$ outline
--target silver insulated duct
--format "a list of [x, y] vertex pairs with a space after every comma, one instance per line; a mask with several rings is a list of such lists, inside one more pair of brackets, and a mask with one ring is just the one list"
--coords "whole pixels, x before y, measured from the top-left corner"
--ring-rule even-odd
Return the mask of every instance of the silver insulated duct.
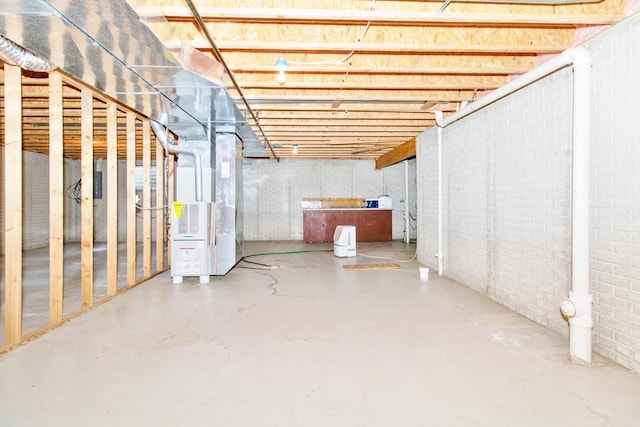
[[51, 63], [28, 51], [0, 34], [0, 60], [8, 64], [21, 67], [22, 68], [29, 71], [42, 72], [48, 72], [53, 71], [56, 67]]

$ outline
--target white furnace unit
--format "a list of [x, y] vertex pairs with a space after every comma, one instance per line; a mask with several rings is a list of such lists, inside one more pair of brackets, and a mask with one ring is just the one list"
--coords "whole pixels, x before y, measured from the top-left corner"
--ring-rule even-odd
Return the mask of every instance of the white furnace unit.
[[[206, 107], [207, 123], [204, 127], [195, 126], [191, 132], [184, 131], [179, 141], [171, 141], [158, 123], [152, 123], [152, 127], [168, 152], [179, 154], [175, 174], [175, 201], [171, 207], [171, 275], [175, 284], [181, 283], [184, 277], [199, 277], [201, 283], [208, 283], [211, 275], [226, 275], [244, 255], [242, 196], [242, 145], [244, 140], [256, 137], [225, 91], [214, 86], [199, 89], [197, 93], [197, 103]], [[183, 99], [188, 102], [190, 93], [184, 88]]]
[[334, 255], [337, 257], [356, 257], [356, 227], [352, 225], [337, 225], [334, 234]]
[[[175, 283], [181, 282], [184, 276], [196, 276], [203, 282], [209, 281], [210, 275], [225, 275], [243, 257], [242, 158], [270, 158], [265, 146], [255, 134], [227, 91], [233, 79], [224, 65], [185, 42], [178, 51], [167, 49], [149, 27], [150, 21], [141, 18], [124, 0], [90, 1], [30, 0], [12, 1], [0, 0], [0, 26], [3, 44], [11, 44], [7, 49], [41, 67], [38, 55], [44, 60], [50, 60], [66, 74], [97, 88], [123, 105], [150, 119], [150, 124], [167, 155], [177, 156], [175, 174], [171, 177], [165, 169], [167, 181], [175, 181], [175, 192], [168, 198], [178, 203], [169, 207], [171, 218], [171, 273]], [[56, 55], [61, 51], [80, 53], [71, 57]], [[155, 206], [159, 215], [165, 206]], [[123, 31], [103, 31], [104, 27]], [[6, 4], [10, 5], [10, 12], [5, 14]], [[156, 167], [162, 166], [158, 155]], [[21, 43], [14, 46], [12, 39]], [[47, 37], [57, 33], [60, 37]]]
[[209, 275], [214, 273], [211, 267], [215, 265], [215, 253], [214, 249], [215, 233], [211, 225], [215, 223], [212, 218], [214, 203], [194, 203], [184, 204], [180, 202], [174, 202], [171, 215], [172, 221], [172, 274], [174, 283], [182, 283], [182, 276], [200, 276], [200, 282], [205, 283], [209, 281]]

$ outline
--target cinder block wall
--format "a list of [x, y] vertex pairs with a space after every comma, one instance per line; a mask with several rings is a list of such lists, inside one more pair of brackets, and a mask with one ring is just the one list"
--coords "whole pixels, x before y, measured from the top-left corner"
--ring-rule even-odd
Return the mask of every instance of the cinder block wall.
[[[47, 246], [49, 242], [49, 157], [38, 153], [23, 152], [23, 180], [21, 189], [23, 198], [23, 249], [28, 250]], [[65, 195], [64, 202], [65, 219], [64, 230], [65, 241], [74, 241], [79, 235], [79, 224], [76, 225], [76, 218], [79, 222], [80, 209], [73, 200]], [[64, 185], [66, 189], [73, 184], [79, 175], [79, 164], [75, 161], [64, 159]], [[4, 188], [0, 197], [0, 229], [4, 229]], [[0, 245], [0, 253], [4, 253], [4, 240]], [[1, 182], [5, 177], [0, 173], [0, 185], [5, 185]]]
[[591, 138], [591, 284], [594, 295], [595, 324], [594, 329], [598, 352], [640, 373], [640, 123], [638, 112], [640, 93], [640, 13], [632, 17], [585, 44], [593, 56], [592, 113]]
[[48, 160], [48, 156], [26, 152], [23, 152], [23, 247], [26, 249], [36, 248], [48, 245], [49, 239], [49, 209], [48, 172], [49, 174]]
[[[107, 238], [107, 211], [108, 195], [106, 161], [104, 161], [100, 167], [102, 171], [102, 199], [94, 199], [94, 242], [106, 242]], [[118, 188], [117, 192], [118, 206], [118, 240], [122, 242], [127, 240], [127, 188], [126, 161], [121, 160], [117, 162]], [[137, 240], [142, 242], [142, 211], [138, 209], [136, 217], [136, 224]], [[152, 209], [152, 240], [155, 240], [155, 211]], [[155, 189], [151, 192], [152, 200], [152, 206], [155, 207]], [[142, 198], [142, 191], [140, 195]]]
[[[344, 161], [286, 160], [280, 162], [261, 160], [245, 161], [243, 187], [245, 240], [301, 240], [303, 235], [301, 200], [306, 197], [376, 197], [384, 194], [393, 198], [393, 239], [403, 239], [405, 226], [404, 216], [405, 204], [405, 164], [401, 163], [376, 171], [374, 161]], [[48, 245], [48, 202], [48, 156], [29, 152], [24, 153], [24, 249], [32, 249]], [[76, 160], [64, 160], [65, 195], [65, 242], [76, 242], [80, 241], [81, 225], [80, 205], [71, 198], [70, 188], [80, 177], [80, 162]], [[126, 238], [126, 162], [118, 161], [118, 239], [123, 242]], [[94, 242], [106, 242], [106, 213], [107, 193], [106, 173], [103, 166], [103, 198], [94, 201]], [[409, 183], [409, 207], [412, 217], [416, 218], [416, 159], [408, 161]], [[142, 214], [139, 210], [136, 220], [138, 241], [142, 241]], [[415, 239], [417, 234], [415, 221], [410, 220], [410, 238]], [[152, 240], [155, 240], [155, 211], [152, 211]], [[4, 227], [3, 210], [0, 216], [0, 226]], [[152, 191], [152, 205], [155, 206], [155, 191]]]
[[436, 129], [431, 129], [430, 131], [424, 132], [417, 137], [417, 171], [417, 213], [418, 217], [417, 238], [417, 249], [420, 261], [424, 264], [429, 266], [437, 272], [438, 260], [436, 256], [438, 252], [438, 172]]
[[[393, 239], [404, 239], [405, 181], [405, 164], [401, 163], [376, 171], [374, 161], [360, 161], [334, 160], [328, 161], [283, 159], [279, 162], [271, 160], [246, 160], [243, 169], [244, 215], [244, 235], [246, 240], [301, 240], [303, 235], [301, 199], [309, 197], [345, 198], [358, 197], [376, 197], [380, 195], [390, 195], [393, 203]], [[415, 161], [409, 161], [409, 177], [410, 211], [415, 217], [415, 196], [416, 192], [415, 169]]]
[[[23, 181], [22, 185], [23, 203], [23, 250], [45, 247], [49, 244], [49, 156], [25, 151], [23, 155]], [[64, 242], [79, 242], [81, 234], [81, 209], [79, 204], [74, 200], [72, 188], [81, 176], [79, 160], [64, 159]], [[103, 198], [94, 200], [94, 242], [106, 242], [107, 206], [107, 194], [106, 171], [103, 171]], [[118, 161], [118, 237], [119, 241], [125, 241], [127, 228], [126, 215], [126, 162]], [[0, 191], [0, 228], [4, 229], [4, 191]], [[142, 241], [142, 214], [139, 210], [136, 220], [137, 225], [138, 241]], [[156, 210], [151, 210], [152, 232], [152, 241], [156, 235], [155, 222]], [[154, 189], [151, 194], [151, 200], [152, 206], [156, 206]], [[4, 253], [4, 241], [0, 238], [0, 253]], [[0, 161], [5, 150], [0, 146]], [[0, 186], [4, 176], [0, 173]]]
[[[571, 137], [571, 95], [572, 73], [566, 68], [444, 129], [444, 236], [445, 274], [538, 322], [563, 334], [568, 334], [567, 324], [559, 317], [558, 306], [570, 289]], [[640, 160], [640, 122], [635, 116], [640, 87], [640, 14], [593, 38], [584, 45], [593, 55], [591, 144], [591, 288], [594, 295], [594, 350], [640, 373], [640, 231], [640, 174], [636, 167]], [[436, 221], [437, 205], [431, 201], [436, 190], [436, 170], [433, 166], [436, 142], [436, 129], [431, 129], [418, 138], [418, 216]], [[419, 221], [418, 260], [433, 267], [438, 263], [433, 256], [437, 235], [434, 225]]]
[[[443, 130], [444, 266], [446, 275], [559, 332], [565, 332], [566, 326], [558, 313], [558, 303], [570, 287], [568, 268], [570, 233], [569, 223], [570, 177], [570, 129], [566, 124], [571, 122], [570, 86], [565, 84], [568, 72], [564, 71], [527, 88], [456, 123]], [[419, 162], [423, 160], [431, 166], [419, 169], [419, 217], [429, 218], [431, 222], [419, 236], [419, 260], [436, 268], [437, 238], [437, 169], [436, 165], [437, 147], [436, 130], [432, 129], [419, 139]]]

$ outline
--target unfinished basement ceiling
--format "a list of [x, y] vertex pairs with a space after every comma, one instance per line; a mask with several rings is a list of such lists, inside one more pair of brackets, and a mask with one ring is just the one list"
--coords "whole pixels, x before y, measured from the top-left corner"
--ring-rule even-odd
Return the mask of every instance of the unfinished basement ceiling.
[[[183, 41], [190, 42], [197, 49], [215, 56], [217, 49], [233, 74], [262, 129], [251, 119], [255, 133], [271, 144], [279, 157], [374, 159], [407, 142], [435, 123], [433, 111], [442, 110], [446, 115], [536, 66], [548, 55], [554, 55], [577, 43], [583, 33], [619, 22], [625, 15], [625, 0], [607, 0], [597, 3], [562, 5], [487, 3], [453, 1], [445, 7], [442, 2], [408, 1], [319, 0], [312, 2], [289, 0], [192, 0], [127, 0], [168, 48], [177, 52]], [[189, 3], [195, 7], [216, 47], [212, 47], [205, 32], [200, 30]], [[277, 61], [286, 61], [285, 83], [278, 83]], [[232, 97], [240, 100], [241, 94], [229, 87]]]
[[[525, 4], [465, 2], [326, 0], [307, 2], [283, 0], [128, 0], [129, 4], [177, 59], [192, 46], [224, 63], [234, 77], [223, 82], [261, 141], [272, 145], [271, 158], [308, 158], [375, 159], [380, 167], [415, 155], [415, 136], [434, 124], [434, 111], [441, 110], [446, 115], [533, 68], [545, 59], [579, 43], [599, 31], [624, 19], [626, 2], [619, 0], [572, 4]], [[48, 80], [46, 73], [29, 73], [25, 76], [24, 119], [24, 149], [46, 153], [48, 136], [47, 103]], [[66, 85], [65, 155], [78, 152], [78, 85]], [[96, 137], [102, 141], [103, 118], [101, 101], [97, 101]], [[276, 63], [285, 61], [286, 82], [278, 83]], [[201, 30], [193, 9], [207, 28]], [[0, 70], [0, 85], [4, 76]], [[241, 89], [235, 89], [233, 79]]]

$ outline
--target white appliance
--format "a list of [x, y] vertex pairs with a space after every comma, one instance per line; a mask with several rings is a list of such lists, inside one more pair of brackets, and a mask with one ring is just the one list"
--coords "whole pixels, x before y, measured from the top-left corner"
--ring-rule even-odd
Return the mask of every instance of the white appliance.
[[380, 196], [377, 198], [369, 198], [365, 199], [365, 208], [384, 209], [392, 209], [392, 201], [391, 197], [387, 196]]
[[352, 225], [337, 225], [334, 234], [334, 255], [337, 257], [356, 257], [356, 227]]
[[392, 209], [392, 201], [391, 197], [387, 196], [379, 196], [378, 201], [378, 208], [383, 209]]
[[[211, 275], [225, 275], [244, 256], [244, 245], [242, 199], [242, 163], [243, 141], [253, 141], [257, 138], [225, 91], [213, 86], [194, 88], [186, 84], [180, 93], [184, 101], [193, 96], [193, 102], [205, 110], [200, 112], [207, 126], [199, 125], [188, 131], [182, 128], [183, 134], [178, 143], [170, 137], [164, 126], [156, 121], [151, 123], [152, 128], [167, 152], [179, 154], [175, 174], [175, 190], [171, 219], [171, 275], [175, 284], [182, 283], [184, 276], [198, 276], [201, 283], [208, 283]], [[179, 117], [178, 111], [171, 110]]]
[[210, 216], [215, 212], [213, 208], [214, 203], [201, 203], [185, 204], [175, 201], [172, 208], [171, 222], [172, 238], [172, 252], [171, 273], [174, 284], [182, 283], [183, 276], [200, 276], [200, 283], [208, 283], [210, 275], [215, 265], [215, 249], [214, 245], [215, 235], [212, 231], [212, 226], [215, 222]]

